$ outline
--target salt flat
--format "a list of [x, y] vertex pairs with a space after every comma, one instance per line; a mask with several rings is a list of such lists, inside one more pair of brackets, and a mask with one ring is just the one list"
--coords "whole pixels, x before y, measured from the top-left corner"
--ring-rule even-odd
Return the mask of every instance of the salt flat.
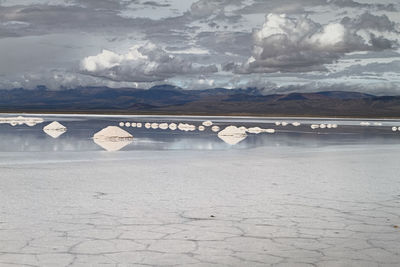
[[56, 157], [47, 152], [23, 154], [26, 160], [1, 161], [0, 167], [0, 266], [395, 266], [400, 266], [400, 168], [399, 161], [400, 147], [389, 145], [358, 145], [353, 146], [305, 148], [297, 147], [264, 147], [241, 150], [189, 151], [140, 151], [63, 153]]

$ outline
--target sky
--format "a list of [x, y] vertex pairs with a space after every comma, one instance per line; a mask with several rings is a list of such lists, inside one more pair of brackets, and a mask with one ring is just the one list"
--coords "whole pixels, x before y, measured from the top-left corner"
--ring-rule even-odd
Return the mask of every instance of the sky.
[[146, 88], [160, 84], [171, 84], [187, 89], [256, 87], [265, 93], [305, 92], [333, 90], [359, 91], [381, 95], [385, 94], [400, 95], [400, 0], [225, 0], [136, 0], [0, 0], [0, 89], [22, 88], [33, 89], [42, 84], [53, 90], [60, 90], [85, 86], [133, 87]]

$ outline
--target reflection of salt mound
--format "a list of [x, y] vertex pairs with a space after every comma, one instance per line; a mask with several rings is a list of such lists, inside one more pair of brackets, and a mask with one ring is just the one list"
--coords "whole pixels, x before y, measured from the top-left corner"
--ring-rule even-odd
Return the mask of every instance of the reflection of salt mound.
[[103, 148], [108, 151], [117, 151], [128, 145], [132, 143], [133, 137], [131, 134], [124, 130], [118, 127], [114, 126], [109, 126], [94, 134], [93, 139], [95, 143]]
[[205, 121], [201, 124], [204, 126], [209, 127], [213, 125], [213, 122], [208, 120], [209, 121]]
[[19, 117], [6, 117], [0, 118], [0, 124], [9, 124], [13, 126], [26, 124], [27, 125], [31, 127], [36, 125], [37, 124], [42, 123], [45, 121], [41, 118], [37, 118], [29, 117], [17, 116]]
[[377, 126], [381, 126], [384, 125], [380, 122], [374, 122], [374, 125]]
[[67, 131], [67, 128], [63, 125], [56, 121], [54, 121], [43, 128], [43, 130], [45, 133], [53, 138], [57, 138], [63, 134]]
[[218, 133], [218, 137], [226, 143], [232, 145], [234, 145], [245, 139], [247, 136], [246, 132], [243, 128], [239, 128], [235, 126], [228, 126], [223, 130]]
[[184, 123], [181, 123], [178, 125], [178, 129], [182, 131], [193, 131], [197, 128], [193, 125], [192, 125]]
[[360, 125], [363, 126], [370, 126], [370, 123], [368, 122], [361, 122]]

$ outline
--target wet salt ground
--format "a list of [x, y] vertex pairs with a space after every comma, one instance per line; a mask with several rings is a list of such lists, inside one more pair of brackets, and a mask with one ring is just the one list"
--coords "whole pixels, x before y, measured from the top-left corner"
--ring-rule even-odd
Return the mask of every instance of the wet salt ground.
[[[399, 133], [392, 133], [388, 127], [362, 128], [355, 124], [322, 133], [312, 132], [308, 127], [277, 128], [277, 134], [250, 135], [236, 146], [228, 146], [213, 133], [172, 133], [155, 130], [123, 128], [139, 139], [118, 152], [105, 152], [89, 138], [94, 132], [112, 124], [107, 119], [101, 118], [88, 123], [83, 120], [60, 120], [69, 130], [57, 139], [38, 133], [45, 124], [31, 128], [0, 126], [0, 266], [248, 266], [398, 266], [400, 262], [400, 225]], [[227, 121], [226, 125], [241, 125], [247, 122], [234, 123]]]

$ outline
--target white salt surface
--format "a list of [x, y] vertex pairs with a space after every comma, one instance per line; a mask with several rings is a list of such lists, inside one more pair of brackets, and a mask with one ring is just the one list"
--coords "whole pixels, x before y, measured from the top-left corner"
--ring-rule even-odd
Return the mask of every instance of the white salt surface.
[[399, 222], [400, 212], [399, 147], [367, 146], [363, 147], [334, 147], [327, 149], [286, 148], [218, 151], [126, 151], [119, 153], [64, 153], [54, 160], [54, 156], [43, 153], [35, 154], [37, 161], [33, 163], [25, 162], [23, 155], [18, 163], [0, 163], [0, 266], [240, 266], [398, 266], [400, 241]]

